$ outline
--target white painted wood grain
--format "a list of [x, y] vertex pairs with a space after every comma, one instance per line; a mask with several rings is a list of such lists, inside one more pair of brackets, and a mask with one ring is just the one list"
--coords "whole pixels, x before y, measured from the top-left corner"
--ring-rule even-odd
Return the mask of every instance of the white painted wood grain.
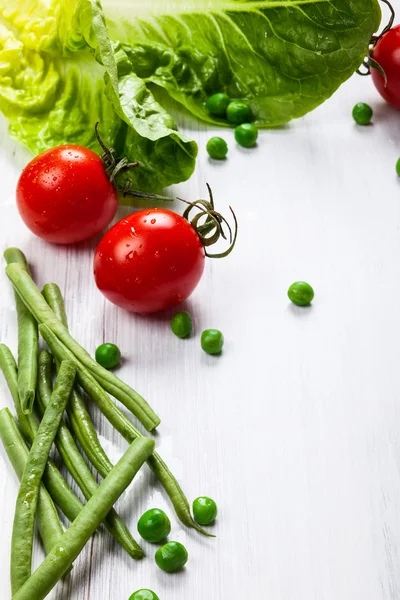
[[[223, 132], [231, 147], [226, 163], [210, 163], [204, 149], [212, 130], [183, 123], [201, 145], [196, 175], [174, 190], [188, 199], [204, 196], [206, 180], [212, 185], [220, 210], [234, 205], [241, 225], [236, 252], [223, 262], [209, 262], [201, 285], [187, 304], [195, 319], [196, 336], [184, 342], [172, 336], [166, 317], [142, 318], [125, 313], [106, 303], [96, 290], [91, 274], [94, 244], [74, 248], [55, 248], [31, 236], [17, 216], [13, 196], [17, 175], [29, 155], [7, 138], [3, 125], [0, 148], [1, 182], [1, 249], [10, 244], [21, 246], [31, 261], [39, 286], [53, 279], [66, 291], [72, 333], [92, 352], [101, 341], [116, 341], [126, 358], [120, 375], [145, 395], [163, 418], [157, 445], [191, 499], [205, 493], [217, 499], [220, 509], [215, 542], [181, 529], [174, 518], [172, 538], [187, 544], [191, 559], [184, 573], [171, 577], [159, 571], [152, 560], [154, 548], [145, 543], [148, 558], [140, 563], [132, 563], [104, 532], [95, 536], [76, 563], [73, 575], [50, 598], [60, 600], [90, 600], [127, 599], [137, 588], [150, 587], [164, 600], [218, 600], [259, 598], [273, 600], [400, 600], [400, 186], [393, 167], [400, 154], [400, 115], [378, 99], [370, 81], [354, 77], [330, 100], [313, 113], [283, 129], [261, 132], [258, 148], [249, 151], [235, 147], [232, 131]], [[17, 483], [1, 451], [2, 513], [0, 520], [0, 597], [8, 598], [9, 545]], [[174, 516], [166, 497], [146, 470], [118, 506], [133, 528], [143, 510], [158, 505]], [[11, 291], [4, 274], [0, 274], [0, 339], [16, 349], [15, 311]], [[225, 331], [226, 347], [221, 359], [203, 355], [198, 341], [201, 329], [215, 326]], [[285, 294], [289, 284], [301, 278], [313, 284], [316, 294], [312, 308], [302, 310], [290, 305]], [[351, 117], [352, 105], [363, 99], [375, 108], [374, 126], [357, 128]], [[93, 409], [98, 427], [116, 458], [127, 445]], [[4, 384], [0, 381], [1, 406], [12, 406]]]

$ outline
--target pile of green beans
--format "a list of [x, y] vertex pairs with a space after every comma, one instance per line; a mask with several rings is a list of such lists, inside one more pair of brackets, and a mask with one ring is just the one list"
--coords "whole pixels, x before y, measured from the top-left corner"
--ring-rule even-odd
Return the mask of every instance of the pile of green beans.
[[[13, 600], [42, 600], [54, 586], [72, 567], [73, 562], [101, 522], [133, 559], [141, 559], [145, 554], [113, 507], [115, 502], [145, 461], [157, 477], [170, 498], [179, 519], [186, 526], [213, 538], [192, 517], [189, 503], [180, 485], [156, 451], [154, 441], [141, 433], [110, 398], [109, 393], [126, 406], [148, 431], [154, 430], [161, 421], [144, 399], [120, 379], [99, 365], [72, 337], [69, 332], [63, 297], [57, 284], [45, 284], [42, 294], [33, 281], [24, 254], [16, 248], [8, 248], [5, 253], [7, 274], [14, 287], [18, 325], [18, 366], [8, 347], [0, 343], [0, 366], [13, 398], [18, 422], [7, 409], [0, 410], [0, 436], [20, 483], [14, 520], [11, 555], [11, 579]], [[82, 395], [82, 389], [130, 445], [126, 453], [115, 467], [102, 447]], [[54, 442], [71, 478], [76, 482], [87, 502], [83, 505], [49, 456]], [[47, 557], [41, 566], [31, 575], [31, 564], [35, 518]], [[76, 443], [75, 438], [91, 464], [104, 479], [99, 486]], [[64, 532], [56, 507], [57, 505], [70, 522], [69, 528]], [[38, 333], [48, 345], [52, 354], [45, 350], [39, 352]], [[53, 390], [53, 364], [57, 374]], [[68, 416], [68, 424], [63, 418], [64, 410]]]

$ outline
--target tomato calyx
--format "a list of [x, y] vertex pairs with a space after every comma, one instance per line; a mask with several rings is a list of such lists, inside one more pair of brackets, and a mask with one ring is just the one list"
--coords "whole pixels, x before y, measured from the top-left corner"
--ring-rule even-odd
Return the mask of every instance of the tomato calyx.
[[395, 17], [395, 11], [392, 5], [389, 0], [380, 0], [389, 7], [390, 13], [389, 22], [385, 27], [380, 34], [372, 36], [370, 42], [370, 46], [369, 51], [367, 56], [360, 67], [357, 71], [358, 74], [362, 76], [367, 76], [371, 75], [371, 69], [374, 68], [381, 74], [384, 79], [385, 87], [387, 86], [387, 76], [383, 68], [373, 57], [373, 53], [376, 45], [381, 39], [392, 27], [394, 23]]
[[[205, 255], [209, 258], [223, 258], [229, 255], [235, 247], [238, 231], [238, 222], [232, 207], [229, 207], [233, 217], [234, 223], [234, 231], [225, 217], [215, 210], [215, 205], [212, 190], [208, 183], [207, 184], [209, 195], [209, 200], [200, 199], [193, 202], [189, 202], [181, 198], [177, 199], [189, 205], [182, 216], [190, 223], [198, 235], [205, 250]], [[227, 228], [229, 237], [229, 245], [228, 249], [220, 253], [210, 254], [206, 249], [215, 244], [221, 239], [228, 241], [228, 237], [225, 231], [225, 227]], [[193, 210], [198, 211], [190, 221], [190, 217]]]
[[122, 176], [123, 175], [140, 167], [139, 161], [133, 162], [129, 162], [126, 157], [117, 157], [114, 149], [106, 146], [101, 137], [98, 130], [99, 126], [99, 121], [95, 125], [95, 134], [102, 151], [101, 159], [102, 159], [107, 176], [110, 182], [118, 192], [125, 196], [129, 195], [137, 198], [154, 200], [173, 201], [170, 197], [147, 193], [134, 190], [129, 179]]

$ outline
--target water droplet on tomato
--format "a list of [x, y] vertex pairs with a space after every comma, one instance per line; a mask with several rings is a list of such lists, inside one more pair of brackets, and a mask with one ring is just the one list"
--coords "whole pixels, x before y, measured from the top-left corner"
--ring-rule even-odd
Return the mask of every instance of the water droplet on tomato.
[[126, 243], [126, 247], [129, 248], [130, 246], [130, 244], [128, 243]]
[[152, 218], [154, 219], [151, 219], [151, 224], [155, 224], [156, 223], [156, 219]]
[[147, 223], [147, 219], [143, 219], [145, 220], [142, 222]]
[[160, 258], [160, 254], [159, 251], [155, 251], [154, 256], [155, 259], [159, 259]]
[[136, 277], [134, 281], [136, 284], [141, 284], [142, 281], [140, 277]]

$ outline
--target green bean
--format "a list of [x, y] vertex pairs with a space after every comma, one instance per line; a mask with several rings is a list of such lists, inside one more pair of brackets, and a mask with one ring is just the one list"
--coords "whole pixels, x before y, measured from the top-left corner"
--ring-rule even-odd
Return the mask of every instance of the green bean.
[[[50, 348], [53, 354], [59, 361], [68, 360], [73, 361], [77, 368], [77, 379], [84, 390], [93, 400], [115, 429], [130, 443], [135, 439], [145, 437], [115, 405], [96, 380], [46, 325], [39, 325], [39, 332]], [[199, 532], [210, 537], [215, 536], [203, 530], [192, 518], [188, 501], [179, 484], [164, 462], [158, 454], [154, 453], [147, 461], [149, 466], [161, 483], [169, 496], [179, 519], [184, 525], [195, 529]], [[104, 472], [99, 465], [99, 472], [104, 476]]]
[[[98, 472], [104, 477], [109, 473], [113, 466], [101, 445], [98, 436], [86, 407], [83, 398], [75, 385], [67, 410], [73, 432], [89, 460]], [[42, 293], [51, 308], [56, 316], [68, 330], [68, 322], [63, 298], [60, 289], [57, 284], [49, 283], [44, 286]], [[58, 365], [60, 361], [56, 361]]]
[[111, 372], [102, 367], [72, 338], [67, 329], [55, 315], [43, 297], [28, 273], [17, 264], [11, 264], [6, 266], [6, 272], [14, 287], [39, 324], [46, 324], [51, 330], [76, 357], [85, 365], [95, 378], [100, 380], [105, 389], [112, 389], [111, 393], [129, 409], [141, 422], [147, 430], [151, 431], [159, 425], [160, 420], [145, 400], [136, 392]]
[[[35, 414], [25, 415], [21, 409], [17, 386], [17, 368], [14, 357], [8, 347], [0, 343], [0, 367], [3, 372], [13, 398], [21, 430], [26, 439], [32, 444], [39, 427], [39, 422]], [[73, 521], [82, 509], [83, 505], [73, 492], [53, 462], [49, 459], [43, 477], [43, 481], [53, 500], [69, 520]]]
[[[35, 396], [37, 376], [38, 336], [37, 324], [35, 319], [29, 310], [16, 292], [15, 296], [18, 325], [18, 389], [21, 402], [22, 410], [26, 415], [32, 412]], [[18, 248], [8, 248], [4, 253], [4, 257], [8, 265], [12, 263], [17, 264], [30, 276], [29, 268], [24, 254]]]
[[[0, 410], [0, 436], [9, 459], [19, 480], [21, 480], [29, 455], [29, 451], [13, 417], [8, 408]], [[39, 495], [36, 516], [40, 535], [43, 542], [46, 553], [48, 554], [58, 541], [64, 532], [55, 506], [46, 488], [41, 484], [39, 491]]]
[[[80, 488], [87, 500], [96, 492], [98, 485], [93, 476], [85, 461], [81, 455], [67, 426], [63, 421], [61, 421], [55, 440], [58, 451], [67, 469]], [[115, 510], [111, 509], [104, 522], [105, 525], [108, 530], [128, 553], [133, 559], [139, 559], [143, 557], [144, 553], [132, 536], [124, 522]], [[43, 414], [50, 403], [52, 389], [52, 383], [51, 372], [52, 362], [51, 357], [48, 352], [42, 351], [39, 356], [38, 381], [38, 387], [37, 402], [40, 410]]]
[[62, 363], [50, 403], [45, 413], [33, 443], [22, 479], [17, 499], [13, 525], [11, 555], [11, 583], [13, 596], [21, 588], [31, 575], [31, 566], [35, 516], [41, 480], [61, 419], [69, 398], [74, 382], [76, 370], [73, 363], [66, 361]]
[[145, 461], [153, 451], [155, 445], [153, 440], [145, 438], [133, 442], [120, 460], [110, 473], [103, 481], [96, 492], [89, 501], [76, 519], [62, 537], [60, 541], [20, 590], [13, 596], [13, 600], [43, 600], [53, 588], [79, 554], [100, 523], [123, 492], [131, 482]]

